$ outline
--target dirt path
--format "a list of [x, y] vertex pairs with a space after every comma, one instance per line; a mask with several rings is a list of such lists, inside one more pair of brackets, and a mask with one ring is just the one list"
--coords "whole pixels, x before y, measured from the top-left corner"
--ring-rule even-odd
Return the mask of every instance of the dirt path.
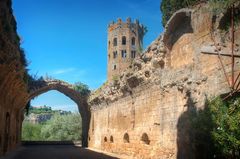
[[71, 145], [33, 145], [29, 146], [23, 146], [14, 152], [8, 154], [4, 157], [0, 158], [1, 159], [118, 159], [120, 158], [110, 156], [99, 152], [97, 152], [79, 147]]

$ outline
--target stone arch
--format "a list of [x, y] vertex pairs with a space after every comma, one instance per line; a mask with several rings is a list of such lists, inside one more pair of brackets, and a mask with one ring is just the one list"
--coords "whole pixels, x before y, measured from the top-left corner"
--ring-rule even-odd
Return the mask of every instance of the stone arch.
[[166, 25], [164, 34], [163, 35], [163, 41], [166, 47], [170, 50], [176, 41], [183, 35], [187, 33], [193, 33], [193, 28], [191, 22], [191, 16], [192, 10], [190, 9], [182, 9], [173, 14], [173, 15], [170, 19]]
[[29, 101], [35, 97], [47, 92], [51, 90], [55, 90], [60, 92], [61, 93], [62, 93], [71, 99], [77, 104], [82, 120], [82, 145], [83, 147], [87, 147], [88, 145], [88, 134], [90, 119], [91, 114], [90, 113], [90, 109], [87, 103], [87, 95], [81, 95], [78, 91], [74, 90], [74, 86], [63, 81], [59, 80], [41, 80], [34, 82], [30, 83], [29, 90], [29, 94], [28, 101]]
[[148, 137], [147, 133], [143, 133], [141, 137], [141, 141], [145, 144], [149, 145], [150, 143], [149, 137]]
[[114, 141], [112, 134], [110, 137], [110, 142], [113, 143]]
[[125, 133], [123, 137], [124, 144], [125, 143], [130, 143], [129, 134], [127, 133]]

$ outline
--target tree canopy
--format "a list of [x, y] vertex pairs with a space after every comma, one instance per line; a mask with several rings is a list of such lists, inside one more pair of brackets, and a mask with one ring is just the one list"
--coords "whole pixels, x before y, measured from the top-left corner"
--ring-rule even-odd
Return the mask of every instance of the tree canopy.
[[189, 8], [199, 3], [200, 2], [209, 2], [210, 5], [212, 9], [212, 11], [217, 13], [221, 12], [226, 9], [230, 7], [235, 3], [239, 1], [240, 0], [201, 0], [203, 1], [195, 0], [162, 0], [161, 6], [160, 7], [162, 14], [162, 25], [165, 26], [167, 22], [176, 11], [183, 8]]
[[76, 113], [72, 113], [72, 114], [63, 115], [57, 114], [54, 115], [50, 120], [45, 123], [39, 124], [35, 124], [28, 122], [24, 121], [23, 123], [22, 130], [22, 140], [31, 141], [74, 141], [81, 140], [81, 133], [82, 127], [81, 122], [81, 118], [80, 114]]

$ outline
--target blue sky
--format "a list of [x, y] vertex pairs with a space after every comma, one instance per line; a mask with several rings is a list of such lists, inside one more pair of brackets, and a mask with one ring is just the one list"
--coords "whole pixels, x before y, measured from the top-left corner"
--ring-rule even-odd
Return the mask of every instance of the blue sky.
[[[163, 30], [161, 23], [160, 2], [159, 0], [89, 0], [82, 1], [78, 0], [13, 0], [13, 6], [14, 14], [16, 18], [18, 26], [18, 32], [22, 40], [22, 46], [26, 52], [26, 56], [29, 62], [30, 74], [36, 74], [39, 76], [46, 76], [46, 75], [72, 83], [80, 81], [87, 84], [92, 89], [96, 89], [106, 81], [107, 69], [107, 26], [110, 21], [115, 20], [120, 17], [124, 20], [130, 16], [132, 20], [137, 19], [149, 29], [144, 39], [144, 46], [149, 45]], [[40, 96], [32, 101], [32, 105], [45, 105], [54, 106], [63, 109], [76, 109], [76, 105], [69, 99], [63, 95], [55, 91], [51, 91]]]

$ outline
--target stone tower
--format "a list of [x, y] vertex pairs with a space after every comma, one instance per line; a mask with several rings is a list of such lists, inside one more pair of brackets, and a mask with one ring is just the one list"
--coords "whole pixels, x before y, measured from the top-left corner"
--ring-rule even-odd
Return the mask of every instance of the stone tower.
[[119, 75], [130, 65], [134, 58], [135, 58], [140, 55], [142, 51], [142, 47], [144, 32], [144, 27], [141, 23], [140, 25], [138, 20], [135, 20], [134, 24], [133, 22], [132, 24], [130, 17], [129, 19], [128, 17], [126, 22], [124, 22], [120, 19], [118, 19], [116, 23], [112, 22], [108, 27], [108, 81], [111, 81], [119, 78]]

